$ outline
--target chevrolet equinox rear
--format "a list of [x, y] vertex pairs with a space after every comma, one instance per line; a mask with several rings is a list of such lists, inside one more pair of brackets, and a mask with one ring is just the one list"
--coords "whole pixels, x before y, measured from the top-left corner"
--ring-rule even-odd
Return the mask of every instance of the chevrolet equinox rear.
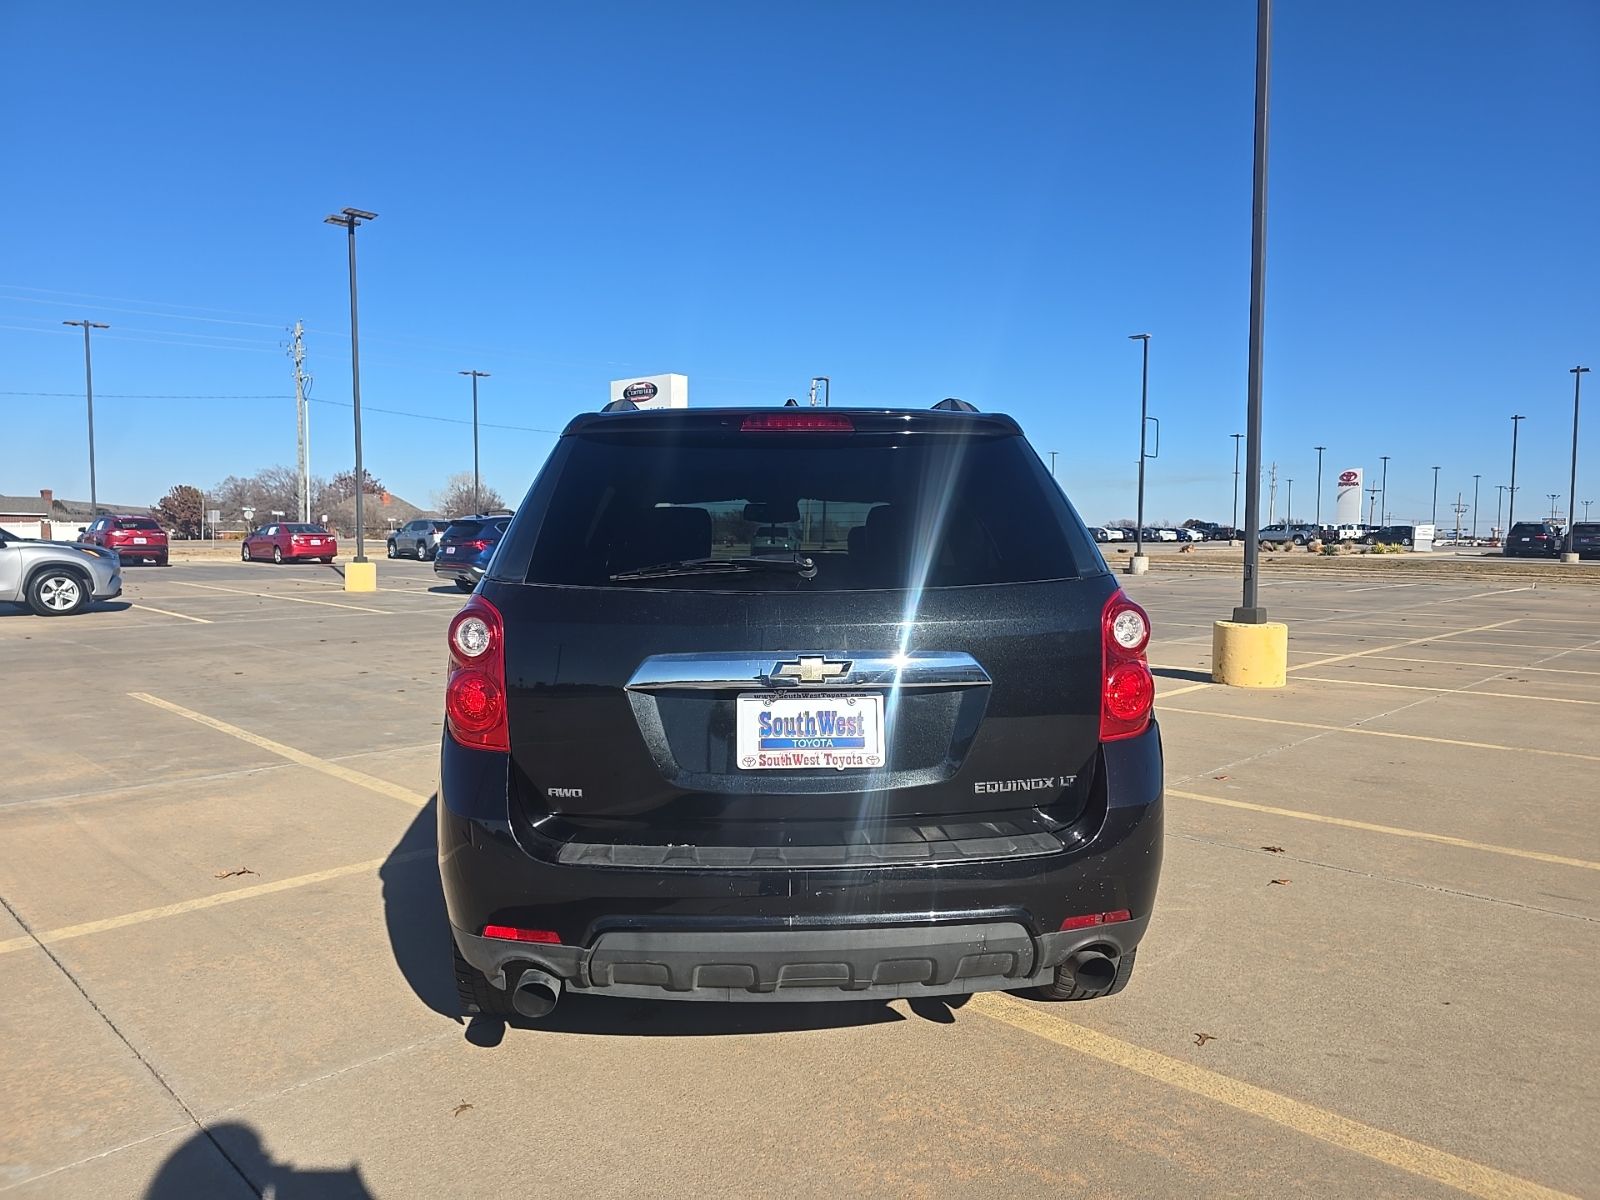
[[588, 995], [734, 1001], [889, 999], [1028, 988], [1058, 1000], [1111, 995], [1126, 984], [1154, 902], [1162, 853], [1162, 754], [1146, 657], [1148, 617], [1120, 591], [1082, 522], [1012, 420], [948, 400], [933, 411], [778, 409], [605, 411], [572, 420], [517, 513], [476, 593], [450, 624], [438, 853], [466, 1011], [542, 1017], [567, 990]]

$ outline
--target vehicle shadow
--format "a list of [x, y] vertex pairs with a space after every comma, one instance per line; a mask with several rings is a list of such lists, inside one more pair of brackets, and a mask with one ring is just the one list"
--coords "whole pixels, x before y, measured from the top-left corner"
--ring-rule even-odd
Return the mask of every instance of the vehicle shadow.
[[[133, 606], [130, 601], [122, 600], [91, 601], [82, 612], [73, 615], [80, 616], [92, 612], [120, 612], [130, 610]], [[46, 618], [34, 613], [25, 602], [0, 602], [0, 618], [9, 617], [34, 617], [40, 620], [55, 620], [55, 617]]]
[[239, 1192], [239, 1188], [219, 1193], [219, 1180], [241, 1174], [250, 1191], [279, 1200], [372, 1200], [373, 1194], [366, 1185], [356, 1162], [345, 1168], [303, 1170], [288, 1162], [275, 1160], [266, 1149], [257, 1130], [244, 1122], [234, 1121], [211, 1125], [192, 1134], [163, 1162], [144, 1193], [144, 1200], [183, 1200]]
[[1151, 674], [1158, 677], [1177, 680], [1200, 682], [1213, 682], [1213, 674], [1208, 671], [1161, 667], [1151, 667]]
[[[566, 993], [551, 1016], [535, 1021], [474, 1016], [467, 1022], [456, 992], [448, 922], [437, 864], [436, 794], [418, 813], [380, 869], [386, 925], [396, 965], [416, 996], [431, 1010], [458, 1023], [466, 1022], [466, 1040], [477, 1046], [497, 1046], [511, 1029], [521, 1034], [576, 1033], [609, 1036], [695, 1037], [790, 1032], [899, 1022], [908, 1018], [884, 1001], [720, 1003], [595, 997]], [[912, 1012], [923, 1019], [947, 1024], [965, 996], [920, 999], [912, 1004]]]
[[445, 584], [443, 585], [429, 587], [427, 591], [431, 594], [458, 595], [465, 597], [467, 593], [463, 592], [453, 584]]

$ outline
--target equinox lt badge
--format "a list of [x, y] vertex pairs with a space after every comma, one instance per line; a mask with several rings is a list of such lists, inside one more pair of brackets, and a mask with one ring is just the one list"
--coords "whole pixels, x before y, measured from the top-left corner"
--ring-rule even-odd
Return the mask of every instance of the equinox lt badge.
[[1041, 790], [1057, 787], [1068, 787], [1075, 781], [1076, 775], [1068, 776], [1007, 780], [978, 781], [974, 783], [974, 793], [979, 794], [1008, 793], [1008, 792]]

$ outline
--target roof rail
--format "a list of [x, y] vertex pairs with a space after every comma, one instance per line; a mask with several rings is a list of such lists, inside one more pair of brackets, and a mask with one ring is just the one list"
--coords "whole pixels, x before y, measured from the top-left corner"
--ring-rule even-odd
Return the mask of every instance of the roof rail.
[[931, 406], [935, 410], [970, 412], [979, 412], [976, 406], [958, 398], [948, 397]]
[[628, 411], [638, 411], [638, 406], [632, 401], [624, 398], [610, 401], [600, 411], [606, 413]]

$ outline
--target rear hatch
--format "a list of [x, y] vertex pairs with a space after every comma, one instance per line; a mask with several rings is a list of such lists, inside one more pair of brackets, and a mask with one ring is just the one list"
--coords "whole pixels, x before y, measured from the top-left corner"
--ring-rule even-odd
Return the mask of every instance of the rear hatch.
[[122, 518], [107, 532], [106, 541], [109, 546], [122, 550], [137, 551], [141, 549], [168, 548], [168, 537], [164, 529], [151, 518]]
[[[503, 613], [515, 818], [589, 839], [665, 843], [825, 841], [824, 825], [839, 839], [981, 838], [1008, 825], [998, 815], [1056, 810], [1065, 822], [1084, 803], [1099, 742], [1102, 609], [1116, 586], [1078, 517], [1009, 418], [953, 413], [805, 412], [776, 429], [767, 414], [709, 410], [588, 417], [572, 425], [514, 521], [481, 593]], [[771, 549], [772, 526], [792, 531], [798, 550]]]

